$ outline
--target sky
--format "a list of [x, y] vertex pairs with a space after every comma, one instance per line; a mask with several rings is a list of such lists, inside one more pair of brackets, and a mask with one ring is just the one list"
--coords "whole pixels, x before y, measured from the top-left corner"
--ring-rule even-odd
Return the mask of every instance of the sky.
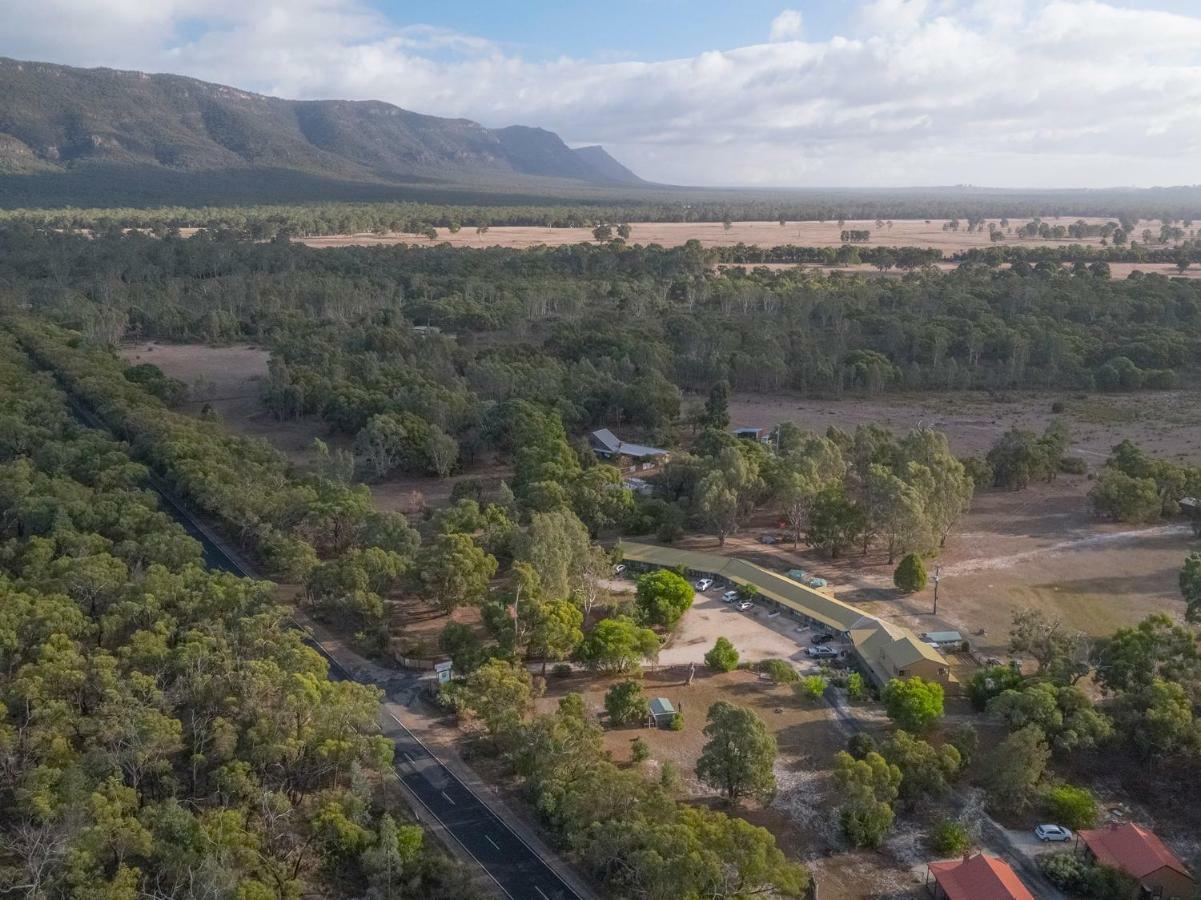
[[1201, 0], [610, 0], [606, 3], [536, 0], [41, 0], [33, 17], [28, 0], [0, 0], [0, 55], [59, 63], [177, 73], [289, 98], [379, 99], [431, 115], [469, 117], [490, 126], [534, 124], [557, 132], [572, 146], [599, 143], [644, 178], [672, 184], [769, 187], [977, 185], [1007, 187], [1088, 187], [1201, 184]]

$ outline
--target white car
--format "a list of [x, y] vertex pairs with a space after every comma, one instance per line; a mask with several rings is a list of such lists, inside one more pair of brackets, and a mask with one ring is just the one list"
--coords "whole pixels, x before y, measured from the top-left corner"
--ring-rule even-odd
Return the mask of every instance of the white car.
[[625, 572], [627, 568], [625, 564], [618, 564], [613, 567], [613, 574], [616, 576], [620, 576]]
[[730, 603], [738, 599], [740, 595], [737, 590], [727, 590], [722, 596], [723, 602]]
[[1040, 824], [1034, 830], [1034, 834], [1040, 841], [1047, 842], [1066, 842], [1071, 840], [1073, 836], [1070, 830], [1062, 826], [1051, 824]]
[[738, 603], [736, 608], [740, 611], [747, 611], [753, 608], [754, 604], [749, 601], [745, 601]]
[[709, 578], [702, 578], [695, 582], [694, 588], [699, 592], [704, 592], [711, 588], [713, 584], [713, 580]]
[[838, 650], [825, 644], [811, 646], [807, 648], [807, 655], [811, 658], [834, 658], [838, 656], [839, 652]]

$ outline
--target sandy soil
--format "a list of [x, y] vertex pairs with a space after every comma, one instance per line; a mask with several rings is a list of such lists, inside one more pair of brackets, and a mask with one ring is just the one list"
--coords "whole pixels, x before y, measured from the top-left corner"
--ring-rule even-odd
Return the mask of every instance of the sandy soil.
[[[677, 246], [695, 238], [704, 246], [732, 246], [738, 244], [769, 246], [792, 244], [800, 246], [832, 247], [841, 246], [841, 230], [870, 230], [871, 238], [864, 246], [911, 246], [934, 247], [950, 253], [969, 248], [992, 246], [988, 231], [968, 233], [964, 223], [957, 232], [942, 230], [946, 220], [894, 220], [893, 228], [878, 228], [873, 220], [848, 220], [840, 227], [836, 221], [789, 222], [783, 227], [777, 222], [734, 222], [728, 230], [719, 222], [693, 223], [632, 223], [629, 243]], [[528, 248], [542, 244], [554, 246], [594, 241], [591, 228], [548, 228], [540, 226], [496, 226], [479, 235], [474, 228], [464, 228], [454, 235], [447, 229], [438, 229], [437, 243], [446, 242], [455, 246]], [[354, 234], [302, 238], [301, 242], [314, 247], [385, 245], [400, 243], [431, 243], [428, 239], [409, 234]], [[1028, 246], [1082, 244], [1099, 246], [1099, 239], [1052, 241], [1018, 239], [1008, 234], [1005, 245]], [[1148, 228], [1158, 234], [1159, 222], [1142, 222], [1136, 231]], [[1051, 224], [1070, 225], [1077, 218], [1046, 219]], [[1086, 222], [1101, 223], [1113, 220], [1085, 217]], [[1011, 228], [1028, 220], [1011, 219]]]
[[816, 672], [817, 666], [808, 659], [805, 652], [812, 634], [810, 630], [798, 627], [797, 621], [786, 615], [769, 616], [769, 611], [759, 606], [745, 612], [738, 611], [733, 604], [722, 603], [721, 596], [724, 588], [714, 588], [705, 594], [697, 594], [693, 605], [677, 626], [669, 641], [659, 654], [659, 662], [665, 665], [703, 664], [703, 658], [720, 635], [728, 638], [739, 651], [741, 661], [754, 662], [775, 658], [788, 660], [802, 673]]

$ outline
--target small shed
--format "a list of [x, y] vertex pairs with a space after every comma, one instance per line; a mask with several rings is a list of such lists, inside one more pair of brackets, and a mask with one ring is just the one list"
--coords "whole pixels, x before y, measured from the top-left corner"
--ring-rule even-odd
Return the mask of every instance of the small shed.
[[741, 427], [733, 429], [732, 432], [737, 438], [766, 443], [770, 441], [770, 431], [765, 428], [751, 426], [749, 427]]
[[922, 634], [922, 639], [928, 643], [938, 646], [950, 646], [962, 644], [963, 640], [961, 633], [957, 631], [936, 631]]
[[672, 703], [666, 698], [659, 697], [651, 700], [649, 705], [651, 725], [657, 728], [666, 728], [670, 726], [677, 713]]

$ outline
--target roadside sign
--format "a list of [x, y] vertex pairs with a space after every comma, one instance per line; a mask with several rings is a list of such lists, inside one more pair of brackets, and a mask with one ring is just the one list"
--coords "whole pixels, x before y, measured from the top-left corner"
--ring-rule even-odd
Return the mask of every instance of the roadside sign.
[[439, 683], [444, 684], [449, 682], [452, 677], [453, 663], [449, 661], [435, 663], [434, 667]]

